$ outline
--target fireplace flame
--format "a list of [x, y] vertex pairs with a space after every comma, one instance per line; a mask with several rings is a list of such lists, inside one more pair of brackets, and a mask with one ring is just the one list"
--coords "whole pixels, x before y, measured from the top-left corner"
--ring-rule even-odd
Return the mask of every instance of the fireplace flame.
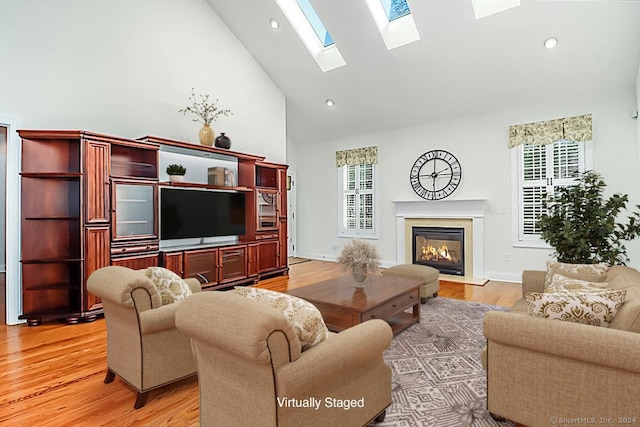
[[422, 254], [421, 261], [446, 261], [451, 262], [452, 258], [447, 245], [443, 245], [439, 248], [430, 245], [422, 247]]

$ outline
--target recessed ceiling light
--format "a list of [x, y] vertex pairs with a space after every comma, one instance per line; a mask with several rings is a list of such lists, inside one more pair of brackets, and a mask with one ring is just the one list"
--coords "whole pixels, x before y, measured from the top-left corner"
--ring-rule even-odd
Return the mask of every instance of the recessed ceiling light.
[[269, 22], [272, 29], [277, 29], [279, 28], [279, 24], [277, 20], [273, 19], [272, 18]]
[[329, 107], [333, 107], [335, 104], [333, 100], [332, 99], [328, 99], [325, 101], [327, 106]]
[[544, 43], [544, 45], [547, 49], [551, 49], [555, 47], [557, 45], [558, 41], [558, 39], [554, 37], [549, 37], [551, 38], [546, 39]]

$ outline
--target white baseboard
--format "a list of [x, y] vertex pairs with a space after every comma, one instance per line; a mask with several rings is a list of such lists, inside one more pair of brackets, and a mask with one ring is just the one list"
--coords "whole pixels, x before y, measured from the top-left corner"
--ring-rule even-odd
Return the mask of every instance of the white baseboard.
[[[319, 254], [301, 253], [299, 252], [297, 256], [301, 258], [305, 258], [315, 260], [326, 261], [337, 262], [337, 258], [335, 255]], [[391, 261], [381, 260], [379, 265], [383, 268], [388, 268], [397, 264], [395, 261]]]
[[485, 271], [485, 275], [487, 279], [492, 280], [506, 282], [521, 283], [522, 274], [490, 271]]

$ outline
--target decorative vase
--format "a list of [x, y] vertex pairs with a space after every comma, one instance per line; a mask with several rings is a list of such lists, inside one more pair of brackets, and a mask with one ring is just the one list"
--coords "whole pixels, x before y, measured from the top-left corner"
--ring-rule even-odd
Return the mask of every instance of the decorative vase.
[[184, 175], [169, 175], [169, 178], [170, 182], [183, 182], [184, 180]]
[[200, 143], [203, 145], [208, 146], [212, 146], [214, 141], [215, 135], [214, 131], [213, 130], [210, 126], [209, 124], [205, 123], [203, 127], [200, 129], [199, 134]]
[[352, 275], [357, 284], [353, 285], [357, 288], [364, 288], [364, 282], [367, 276], [367, 271], [366, 264], [364, 264], [364, 265], [352, 267]]
[[223, 131], [219, 136], [215, 138], [215, 146], [219, 148], [228, 149], [231, 147], [231, 141], [230, 139]]

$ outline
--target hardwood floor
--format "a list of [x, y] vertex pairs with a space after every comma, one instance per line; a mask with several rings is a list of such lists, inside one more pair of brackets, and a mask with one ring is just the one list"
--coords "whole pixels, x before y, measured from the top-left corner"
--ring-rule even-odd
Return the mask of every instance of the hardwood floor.
[[[151, 392], [146, 406], [134, 411], [135, 392], [118, 378], [110, 384], [103, 383], [106, 371], [106, 330], [104, 319], [70, 326], [63, 324], [45, 324], [36, 327], [0, 325], [0, 425], [17, 426], [199, 426], [198, 386], [196, 377]], [[440, 296], [508, 306], [520, 297], [520, 284], [491, 282], [482, 287], [446, 282], [441, 284]], [[290, 277], [278, 277], [260, 282], [259, 287], [282, 291], [327, 279], [344, 273], [335, 262], [311, 261], [291, 266]]]

